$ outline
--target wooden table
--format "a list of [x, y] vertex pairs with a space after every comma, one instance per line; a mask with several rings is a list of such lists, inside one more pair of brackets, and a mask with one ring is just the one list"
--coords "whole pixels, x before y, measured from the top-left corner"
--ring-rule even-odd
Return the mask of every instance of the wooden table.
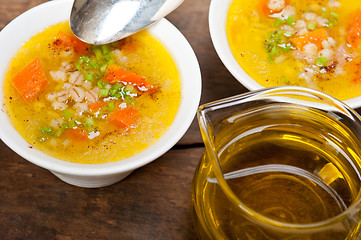
[[[55, 239], [59, 240], [82, 239], [141, 239], [172, 240], [197, 239], [192, 223], [190, 204], [190, 192], [192, 177], [196, 166], [204, 150], [197, 122], [195, 119], [191, 126], [179, 143], [163, 156], [151, 163], [135, 171], [127, 179], [108, 187], [96, 189], [85, 189], [69, 185], [61, 181], [49, 172], [28, 162], [16, 154], [0, 141], [0, 240], [17, 239]], [[185, 0], [181, 6], [167, 17], [185, 36], [193, 47], [198, 58], [202, 73], [203, 81], [203, 87], [201, 103], [204, 103], [244, 92], [246, 91], [225, 68], [218, 57], [214, 49], [210, 38], [208, 26], [208, 12], [210, 0]], [[1, 0], [0, 9], [0, 29], [20, 14], [28, 9], [46, 1], [44, 0]]]

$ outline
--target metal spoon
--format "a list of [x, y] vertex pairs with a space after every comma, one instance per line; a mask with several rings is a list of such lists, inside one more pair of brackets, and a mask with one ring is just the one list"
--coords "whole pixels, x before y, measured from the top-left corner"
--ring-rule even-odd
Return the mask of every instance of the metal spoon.
[[92, 44], [104, 44], [116, 41], [135, 33], [155, 23], [177, 8], [184, 0], [75, 0], [72, 9], [70, 17], [70, 28], [77, 37], [85, 42]]

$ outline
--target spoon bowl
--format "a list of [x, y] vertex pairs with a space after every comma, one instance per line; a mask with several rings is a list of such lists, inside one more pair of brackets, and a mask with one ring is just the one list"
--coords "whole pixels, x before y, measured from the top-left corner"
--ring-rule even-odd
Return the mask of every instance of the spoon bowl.
[[70, 27], [74, 34], [81, 40], [90, 44], [104, 44], [116, 41], [126, 37], [139, 31], [159, 21], [179, 6], [184, 0], [100, 0], [75, 0], [72, 9], [70, 17]]

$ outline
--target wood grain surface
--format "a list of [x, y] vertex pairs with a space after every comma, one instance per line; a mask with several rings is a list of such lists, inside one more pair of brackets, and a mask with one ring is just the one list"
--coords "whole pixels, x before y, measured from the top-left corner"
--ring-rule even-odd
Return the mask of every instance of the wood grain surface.
[[[197, 239], [192, 223], [190, 204], [190, 192], [192, 177], [196, 166], [204, 150], [197, 122], [195, 119], [190, 128], [174, 148], [155, 161], [135, 171], [127, 179], [108, 187], [96, 189], [85, 189], [69, 185], [61, 181], [49, 172], [30, 163], [20, 157], [7, 147], [4, 143], [0, 142], [0, 240], [25, 239], [33, 240], [52, 239], [61, 240], [80, 239], [145, 239], [167, 240]], [[208, 11], [211, 0], [185, 0], [181, 6], [167, 17], [184, 35], [188, 39], [198, 58], [201, 69], [203, 82], [201, 104], [226, 97], [241, 93], [246, 91], [226, 69], [218, 57], [214, 49], [210, 38], [208, 24]], [[0, 0], [0, 29], [4, 28], [12, 20], [25, 11], [46, 1], [40, 0]]]

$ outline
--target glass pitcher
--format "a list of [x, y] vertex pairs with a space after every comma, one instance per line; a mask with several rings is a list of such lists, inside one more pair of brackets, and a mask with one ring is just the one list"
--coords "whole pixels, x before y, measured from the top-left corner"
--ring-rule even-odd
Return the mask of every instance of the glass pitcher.
[[361, 239], [361, 216], [361, 120], [357, 113], [341, 102], [323, 93], [314, 90], [298, 87], [277, 87], [244, 94], [200, 106], [197, 114], [206, 150], [196, 169], [193, 179], [191, 197], [194, 224], [200, 239], [227, 239], [282, 240], [297, 239], [332, 240]]

